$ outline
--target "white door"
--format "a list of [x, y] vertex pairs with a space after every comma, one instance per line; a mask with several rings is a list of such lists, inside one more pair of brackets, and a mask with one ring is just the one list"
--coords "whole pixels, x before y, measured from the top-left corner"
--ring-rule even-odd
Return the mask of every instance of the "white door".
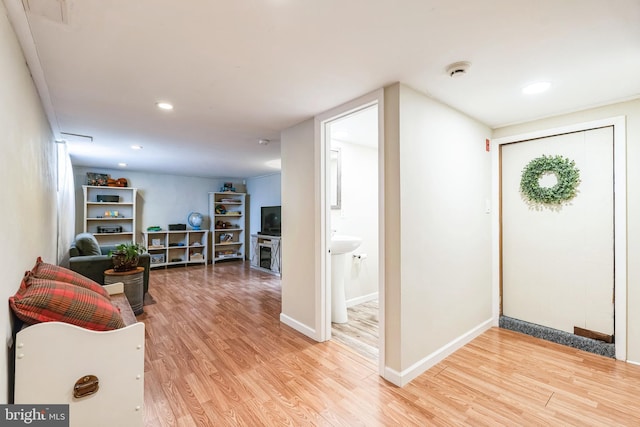
[[[614, 336], [614, 270], [613, 127], [607, 127], [504, 145], [501, 149], [502, 300], [503, 315], [533, 323], [573, 333], [574, 326]], [[525, 200], [520, 191], [520, 182], [523, 170], [532, 160], [543, 155], [559, 155], [573, 160], [581, 175], [578, 193], [570, 202], [556, 209], [534, 209]], [[544, 176], [539, 185], [545, 187], [554, 185]]]

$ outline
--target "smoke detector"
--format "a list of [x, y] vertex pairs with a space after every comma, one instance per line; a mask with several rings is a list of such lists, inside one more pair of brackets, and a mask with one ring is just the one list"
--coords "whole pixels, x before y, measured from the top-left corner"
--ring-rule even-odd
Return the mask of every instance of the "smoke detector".
[[472, 63], [465, 61], [459, 61], [461, 62], [456, 62], [449, 65], [446, 70], [447, 74], [451, 77], [459, 77], [465, 75], [468, 71]]
[[259, 139], [258, 143], [265, 146], [269, 144], [270, 142], [270, 140], [268, 139]]

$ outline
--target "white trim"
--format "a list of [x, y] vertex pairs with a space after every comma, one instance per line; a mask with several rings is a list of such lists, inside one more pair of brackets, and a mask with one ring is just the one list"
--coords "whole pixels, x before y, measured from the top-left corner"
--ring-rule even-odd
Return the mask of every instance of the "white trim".
[[493, 200], [492, 207], [493, 211], [492, 220], [492, 239], [493, 243], [492, 254], [493, 263], [492, 268], [493, 277], [492, 284], [492, 309], [494, 325], [499, 323], [500, 301], [499, 289], [500, 279], [500, 191], [499, 173], [500, 167], [499, 146], [505, 144], [604, 127], [613, 126], [614, 138], [614, 227], [615, 253], [614, 273], [615, 301], [615, 336], [616, 358], [620, 360], [626, 360], [627, 354], [627, 253], [627, 221], [626, 164], [626, 120], [625, 115], [570, 125], [500, 138], [493, 141], [492, 166], [492, 194]]
[[[315, 291], [316, 328], [319, 332], [320, 341], [325, 341], [331, 338], [331, 288], [330, 283], [331, 271], [329, 247], [331, 232], [329, 224], [330, 218], [330, 205], [325, 202], [328, 198], [326, 194], [328, 186], [327, 161], [330, 148], [325, 140], [325, 126], [332, 121], [377, 104], [378, 108], [378, 171], [379, 179], [378, 183], [379, 241], [379, 259], [384, 261], [384, 217], [382, 213], [384, 209], [384, 107], [383, 100], [385, 90], [381, 88], [372, 92], [315, 116], [315, 155], [320, 161], [316, 163], [316, 208], [319, 216], [316, 220], [316, 238], [318, 253], [322, 255], [316, 260]], [[380, 261], [379, 266], [379, 284], [378, 289], [380, 297], [379, 320], [379, 369], [380, 375], [384, 375], [385, 354], [384, 321], [384, 262]]]
[[319, 336], [315, 330], [304, 324], [281, 312], [280, 317], [280, 322], [281, 322], [299, 332], [304, 335], [308, 336], [308, 337], [317, 341], [321, 341]]
[[347, 307], [351, 307], [368, 302], [374, 300], [378, 299], [379, 292], [375, 292], [370, 294], [350, 299], [346, 301], [346, 305]]
[[492, 127], [496, 129], [520, 125], [533, 122], [556, 118], [564, 115], [580, 113], [599, 108], [617, 104], [633, 101], [640, 98], [640, 95], [635, 94], [628, 96], [612, 99], [602, 102], [585, 105], [578, 110], [572, 109], [565, 109], [554, 112], [549, 115], [539, 116], [527, 119], [524, 121], [520, 121], [505, 123], [499, 123]]
[[622, 116], [612, 119], [614, 128], [614, 228], [614, 246], [615, 258], [614, 269], [615, 279], [614, 283], [615, 289], [615, 327], [616, 359], [625, 361], [627, 357], [627, 321], [628, 317], [627, 308], [627, 293], [628, 289], [627, 274], [627, 202], [626, 181], [627, 177], [626, 170], [626, 118]]
[[316, 243], [316, 251], [320, 256], [316, 257], [314, 278], [315, 326], [318, 333], [318, 341], [322, 342], [331, 339], [331, 328], [329, 323], [331, 318], [329, 301], [331, 301], [331, 289], [326, 287], [325, 282], [330, 278], [331, 266], [326, 234], [331, 231], [327, 224], [330, 217], [328, 210], [330, 209], [326, 202], [327, 182], [329, 178], [326, 172], [329, 147], [325, 147], [325, 125], [319, 117], [314, 117], [314, 158], [319, 159], [315, 164], [314, 176], [315, 180], [315, 207], [316, 217], [314, 223], [314, 239]]
[[384, 89], [380, 89], [377, 93], [378, 111], [378, 186], [379, 190], [378, 195], [378, 251], [379, 267], [378, 272], [379, 276], [378, 287], [379, 313], [378, 322], [379, 326], [378, 335], [379, 360], [378, 369], [379, 375], [384, 378], [386, 362], [386, 336], [385, 332], [386, 318], [386, 303], [385, 294], [386, 284], [385, 279], [386, 275], [385, 268], [386, 252], [385, 225], [386, 223], [385, 210], [385, 120]]
[[402, 387], [446, 358], [491, 328], [493, 324], [493, 318], [490, 318], [479, 325], [440, 348], [401, 372], [388, 368], [385, 371], [384, 378], [397, 386]]

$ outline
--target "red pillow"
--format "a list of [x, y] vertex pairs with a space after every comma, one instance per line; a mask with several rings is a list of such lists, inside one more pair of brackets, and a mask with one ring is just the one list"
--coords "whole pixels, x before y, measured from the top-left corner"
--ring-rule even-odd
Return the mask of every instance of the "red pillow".
[[16, 294], [9, 298], [9, 303], [16, 316], [28, 324], [53, 321], [60, 321], [76, 325], [85, 328], [100, 331], [117, 329], [125, 326], [119, 310], [112, 304], [110, 300], [86, 288], [67, 283], [44, 279], [35, 279], [26, 277]]
[[50, 279], [56, 281], [68, 283], [85, 288], [89, 289], [109, 299], [110, 299], [109, 293], [98, 283], [74, 271], [55, 265], [43, 262], [42, 258], [38, 257], [35, 265], [31, 272], [35, 278]]

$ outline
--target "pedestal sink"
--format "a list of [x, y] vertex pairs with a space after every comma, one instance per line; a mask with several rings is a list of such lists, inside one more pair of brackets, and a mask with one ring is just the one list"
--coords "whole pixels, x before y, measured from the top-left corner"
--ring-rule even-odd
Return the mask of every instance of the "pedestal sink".
[[344, 285], [345, 281], [345, 267], [348, 254], [358, 248], [362, 244], [362, 239], [356, 236], [342, 235], [334, 235], [331, 239], [330, 249], [331, 255], [331, 276], [332, 323], [346, 323], [348, 319], [346, 303], [345, 289]]

